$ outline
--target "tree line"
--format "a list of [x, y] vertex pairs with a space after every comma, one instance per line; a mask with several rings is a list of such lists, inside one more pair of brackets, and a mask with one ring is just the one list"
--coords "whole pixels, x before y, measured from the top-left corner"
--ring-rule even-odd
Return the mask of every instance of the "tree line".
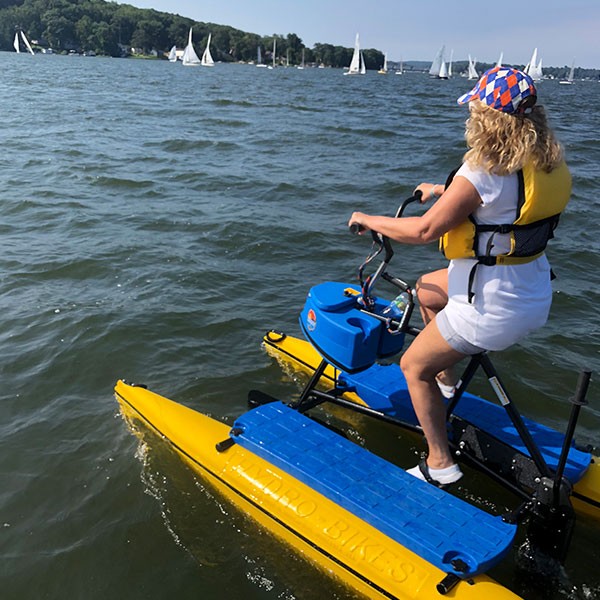
[[[155, 52], [161, 57], [174, 45], [182, 49], [187, 43], [189, 28], [193, 27], [194, 44], [200, 50], [206, 43], [209, 33], [212, 33], [211, 52], [215, 60], [228, 62], [256, 60], [259, 46], [265, 59], [272, 60], [272, 48], [275, 40], [277, 50], [276, 63], [300, 64], [303, 52], [305, 63], [314, 63], [335, 67], [349, 66], [353, 49], [319, 43], [308, 49], [297, 34], [264, 36], [239, 30], [229, 26], [200, 22], [178, 15], [99, 0], [0, 0], [0, 50], [11, 50], [15, 32], [20, 29], [41, 48], [51, 48], [57, 52], [88, 52], [115, 57], [124, 56], [136, 47], [143, 55]], [[363, 52], [367, 69], [379, 69], [383, 62], [383, 54], [377, 49], [367, 49]]]
[[[212, 32], [211, 52], [216, 61], [228, 62], [256, 60], [259, 46], [265, 61], [272, 61], [273, 42], [276, 41], [277, 54], [276, 63], [300, 64], [304, 52], [304, 62], [340, 68], [350, 64], [353, 49], [319, 42], [309, 49], [297, 34], [262, 36], [223, 25], [200, 22], [178, 15], [99, 0], [0, 0], [0, 50], [12, 50], [15, 31], [22, 29], [30, 40], [36, 41], [38, 48], [51, 48], [58, 52], [93, 52], [97, 54], [116, 57], [128, 55], [133, 47], [143, 54], [151, 54], [153, 50], [161, 57], [174, 45], [182, 49], [186, 45], [190, 26], [194, 28], [194, 43], [200, 51]], [[384, 54], [376, 49], [364, 49], [363, 54], [367, 70], [381, 69]], [[575, 79], [598, 79], [598, 69], [576, 68]], [[544, 67], [544, 74], [558, 78], [567, 77], [569, 66], [559, 67]], [[414, 62], [405, 64], [407, 69], [424, 70], [429, 68]], [[455, 73], [466, 69], [466, 64], [455, 64]], [[477, 65], [480, 72], [493, 65]]]

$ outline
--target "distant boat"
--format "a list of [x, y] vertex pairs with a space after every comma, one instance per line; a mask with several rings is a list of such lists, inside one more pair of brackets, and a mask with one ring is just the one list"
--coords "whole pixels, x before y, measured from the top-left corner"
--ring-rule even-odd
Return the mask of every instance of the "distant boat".
[[272, 61], [272, 65], [271, 65], [267, 68], [271, 69], [275, 68], [276, 64], [276, 38], [274, 38], [273, 42]]
[[569, 72], [568, 76], [566, 80], [561, 80], [560, 79], [559, 84], [563, 84], [572, 85], [574, 82], [574, 68], [575, 70], [574, 64], [574, 60], [573, 62]]
[[471, 59], [471, 55], [468, 55], [469, 64], [468, 65], [468, 74], [467, 76], [469, 80], [475, 80], [479, 78], [479, 76], [475, 67], [476, 63], [476, 61]]
[[305, 50], [303, 47], [302, 52], [302, 57], [301, 64], [296, 68], [303, 70], [305, 67]]
[[449, 74], [448, 67], [446, 62], [442, 62], [440, 68], [440, 70], [437, 76], [437, 78], [442, 79], [447, 79], [449, 78]]
[[452, 48], [450, 55], [449, 64], [448, 62], [447, 70], [447, 74], [448, 78], [451, 78], [453, 74], [452, 72], [453, 52], [454, 52]]
[[13, 43], [16, 53], [20, 53], [20, 49], [19, 34], [28, 52], [33, 55], [34, 52], [26, 36], [22, 30], [16, 32]]
[[401, 58], [399, 67], [395, 72], [396, 75], [402, 75], [404, 71], [403, 70], [403, 62]]
[[542, 79], [543, 75], [542, 65], [542, 61], [541, 57], [538, 63], [537, 58], [537, 48], [535, 48], [532, 55], [531, 59], [523, 71], [528, 74], [534, 81], [538, 81]]
[[265, 68], [268, 66], [267, 65], [263, 63], [262, 58], [261, 50], [260, 46], [258, 46], [257, 51], [257, 62], [256, 67], [261, 67]]
[[169, 53], [169, 54], [168, 58], [170, 62], [176, 62], [177, 60], [176, 46], [174, 45], [173, 45]]
[[207, 44], [201, 59], [201, 66], [212, 67], [214, 66], [214, 61], [211, 55], [210, 51], [211, 33], [209, 33]]
[[183, 53], [182, 62], [184, 66], [200, 66], [201, 62], [194, 49], [192, 41], [192, 28], [190, 28], [189, 33], [189, 38], [188, 43]]
[[387, 74], [388, 70], [387, 63], [387, 52], [384, 56], [384, 60], [382, 68], [377, 72], [380, 74]]
[[445, 46], [443, 45], [438, 51], [435, 56], [431, 66], [429, 72], [430, 77], [441, 78], [447, 78], [447, 69], [445, 65], [444, 58]]
[[360, 50], [359, 35], [357, 32], [355, 40], [355, 45], [353, 54], [348, 71], [344, 72], [344, 75], [366, 74], [366, 68], [364, 64], [364, 59]]

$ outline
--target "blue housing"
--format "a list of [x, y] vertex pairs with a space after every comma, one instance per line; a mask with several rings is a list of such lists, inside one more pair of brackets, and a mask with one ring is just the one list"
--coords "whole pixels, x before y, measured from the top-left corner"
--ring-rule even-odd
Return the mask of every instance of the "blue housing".
[[[393, 334], [388, 331], [386, 323], [360, 310], [358, 303], [361, 294], [359, 286], [338, 282], [326, 282], [311, 288], [300, 316], [300, 324], [306, 338], [328, 362], [345, 371], [351, 373], [363, 370], [374, 364], [377, 359], [392, 356], [402, 349], [404, 342], [404, 333]], [[389, 301], [374, 297], [375, 304], [373, 312], [380, 315], [385, 308], [389, 305]]]

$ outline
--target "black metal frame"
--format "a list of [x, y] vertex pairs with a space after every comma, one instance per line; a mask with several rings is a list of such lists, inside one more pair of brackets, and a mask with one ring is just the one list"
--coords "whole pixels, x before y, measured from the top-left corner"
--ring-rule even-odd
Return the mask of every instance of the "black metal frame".
[[[451, 428], [450, 447], [461, 458], [499, 483], [510, 491], [523, 499], [523, 503], [508, 519], [528, 521], [528, 534], [531, 542], [549, 557], [564, 563], [576, 517], [570, 501], [572, 485], [563, 475], [568, 453], [572, 443], [579, 411], [587, 402], [585, 397], [591, 376], [591, 371], [581, 371], [575, 395], [571, 400], [573, 406], [557, 470], [553, 474], [524, 423], [520, 413], [503, 384], [487, 353], [483, 353], [472, 356], [462, 375], [460, 384], [447, 406], [447, 420]], [[383, 321], [397, 332], [417, 336], [421, 330], [409, 324], [414, 307], [414, 295], [410, 286], [405, 282], [388, 274], [386, 270], [394, 253], [388, 238], [371, 231], [375, 248], [358, 270], [362, 293], [360, 304], [363, 311]], [[527, 449], [529, 456], [519, 452], [454, 413], [457, 404], [479, 368], [482, 369]], [[339, 387], [336, 378], [333, 388], [325, 392], [316, 389], [329, 362], [323, 359], [304, 388], [298, 400], [289, 405], [303, 413], [325, 401], [406, 429], [422, 433], [421, 428], [369, 407], [342, 398], [346, 389]], [[371, 293], [378, 278], [384, 279], [402, 291], [408, 292], [409, 303], [400, 321], [390, 321], [371, 312]], [[384, 259], [371, 277], [363, 278], [364, 267], [385, 249]], [[419, 195], [406, 199], [395, 215], [399, 218], [408, 204], [421, 199]], [[270, 402], [272, 397], [254, 392], [253, 403]], [[360, 226], [352, 227], [353, 231], [360, 232]]]

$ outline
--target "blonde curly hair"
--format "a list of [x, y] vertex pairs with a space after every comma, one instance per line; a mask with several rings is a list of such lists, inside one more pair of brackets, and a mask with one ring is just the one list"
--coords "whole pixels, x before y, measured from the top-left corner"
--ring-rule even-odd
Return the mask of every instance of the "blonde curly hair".
[[550, 172], [563, 161], [563, 149], [548, 124], [545, 109], [541, 106], [534, 106], [528, 114], [518, 115], [508, 114], [490, 107], [478, 100], [469, 101], [470, 115], [466, 122], [465, 138], [469, 149], [464, 156], [464, 161], [497, 175], [507, 175], [516, 172], [528, 163], [532, 163], [535, 169]]

